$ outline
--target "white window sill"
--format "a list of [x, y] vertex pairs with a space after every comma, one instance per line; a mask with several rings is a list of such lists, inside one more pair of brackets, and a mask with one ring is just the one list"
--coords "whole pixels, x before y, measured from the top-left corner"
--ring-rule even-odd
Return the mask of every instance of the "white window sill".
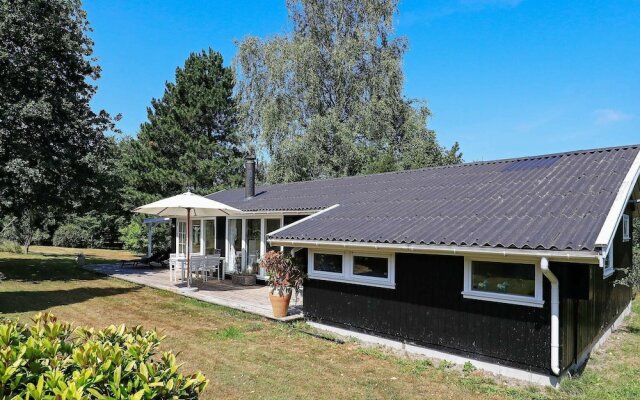
[[321, 280], [335, 282], [360, 285], [377, 287], [391, 289], [395, 289], [395, 284], [387, 282], [375, 282], [344, 278], [343, 276], [332, 277], [324, 275], [308, 274], [309, 279]]
[[509, 295], [496, 293], [473, 291], [463, 291], [462, 294], [465, 299], [497, 302], [531, 307], [542, 308], [544, 304], [544, 300], [524, 297], [525, 296]]
[[610, 270], [604, 270], [603, 273], [603, 279], [606, 279], [610, 277], [614, 274], [615, 270], [616, 269], [612, 269]]

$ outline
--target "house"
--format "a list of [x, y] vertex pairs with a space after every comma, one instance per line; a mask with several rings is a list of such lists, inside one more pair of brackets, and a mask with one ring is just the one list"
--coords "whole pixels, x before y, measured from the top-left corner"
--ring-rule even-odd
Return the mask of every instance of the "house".
[[[213, 220], [195, 220], [193, 226], [197, 252], [205, 252], [208, 247], [225, 249], [228, 271], [251, 268], [262, 278], [265, 274], [256, 267], [261, 256], [271, 249], [290, 251], [309, 269], [304, 292], [304, 317], [317, 326], [421, 354], [458, 361], [469, 360], [481, 368], [535, 382], [555, 384], [561, 376], [584, 365], [593, 350], [630, 309], [631, 289], [614, 283], [632, 263], [631, 220], [639, 211], [640, 146], [634, 145], [421, 169], [372, 175], [254, 187], [255, 160], [247, 160], [247, 187], [215, 193], [207, 197], [244, 211], [241, 217], [219, 217]], [[174, 222], [175, 246], [184, 246], [185, 221]]]

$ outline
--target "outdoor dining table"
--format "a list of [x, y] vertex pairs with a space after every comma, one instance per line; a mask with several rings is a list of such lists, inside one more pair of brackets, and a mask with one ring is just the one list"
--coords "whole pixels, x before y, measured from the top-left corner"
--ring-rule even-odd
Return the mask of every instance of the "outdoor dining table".
[[[180, 255], [175, 257], [175, 262], [180, 265], [181, 273], [181, 280], [185, 282], [185, 277], [187, 266], [186, 267], [187, 259], [186, 255]], [[224, 278], [224, 274], [223, 270], [225, 259], [225, 257], [208, 255], [203, 257], [208, 258], [206, 257], [218, 259], [219, 264], [217, 270], [217, 279], [220, 280]], [[177, 278], [175, 274], [175, 268], [174, 271], [170, 270], [170, 277], [170, 281], [175, 280], [172, 278], [174, 277], [177, 282]], [[191, 254], [191, 261], [193, 264], [193, 256], [198, 257], [201, 255], [197, 255]], [[187, 279], [191, 279], [190, 275]], [[173, 277], [171, 275], [173, 271]]]

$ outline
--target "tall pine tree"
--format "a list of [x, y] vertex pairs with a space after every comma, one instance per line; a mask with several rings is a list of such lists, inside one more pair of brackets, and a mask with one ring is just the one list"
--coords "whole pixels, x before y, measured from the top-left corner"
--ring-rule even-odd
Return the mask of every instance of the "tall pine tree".
[[162, 197], [176, 194], [188, 189], [204, 195], [226, 188], [237, 186], [242, 180], [242, 155], [236, 129], [236, 108], [232, 97], [234, 81], [231, 69], [224, 66], [222, 55], [210, 49], [189, 55], [183, 67], [176, 69], [175, 83], [167, 82], [164, 95], [159, 99], [153, 99], [148, 112], [148, 121], [142, 124], [138, 136], [121, 142], [122, 158], [122, 175], [125, 180], [125, 197], [130, 208]]

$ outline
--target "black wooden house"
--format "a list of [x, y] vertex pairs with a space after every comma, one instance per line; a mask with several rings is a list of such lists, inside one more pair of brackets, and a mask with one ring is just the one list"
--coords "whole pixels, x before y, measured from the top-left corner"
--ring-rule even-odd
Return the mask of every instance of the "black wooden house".
[[215, 220], [216, 241], [236, 262], [227, 269], [255, 266], [261, 255], [271, 249], [290, 251], [307, 266], [309, 279], [304, 288], [304, 315], [318, 326], [415, 352], [456, 361], [469, 360], [480, 367], [507, 375], [553, 384], [561, 375], [584, 364], [593, 349], [630, 308], [631, 289], [614, 283], [632, 263], [632, 218], [638, 215], [640, 147], [635, 145], [370, 175], [254, 187], [251, 177], [246, 188], [213, 193], [210, 198], [242, 210], [246, 216]]

